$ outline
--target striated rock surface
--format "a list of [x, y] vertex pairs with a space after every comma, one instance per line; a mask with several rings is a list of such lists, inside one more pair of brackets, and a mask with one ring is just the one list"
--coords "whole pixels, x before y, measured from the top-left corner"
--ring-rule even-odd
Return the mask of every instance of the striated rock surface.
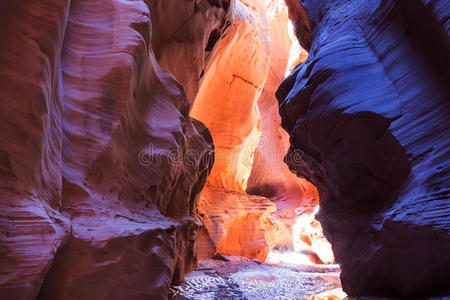
[[363, 295], [409, 297], [450, 294], [447, 275], [450, 271], [450, 248], [449, 159], [450, 113], [448, 19], [450, 8], [448, 1], [394, 1], [388, 0], [366, 1], [325, 1], [308, 0], [304, 4], [310, 18], [313, 40], [308, 60], [297, 68], [283, 83], [277, 92], [283, 126], [290, 134], [291, 147], [286, 159], [291, 169], [317, 186], [320, 196], [320, 210], [318, 215], [328, 239], [332, 244], [336, 260], [342, 267], [341, 281], [344, 291], [353, 296]]
[[269, 69], [262, 93], [257, 104], [261, 119], [261, 136], [256, 147], [250, 176], [247, 183], [247, 193], [267, 197], [276, 205], [276, 212], [271, 213], [271, 219], [278, 224], [278, 232], [275, 247], [294, 249], [293, 228], [300, 208], [307, 208], [318, 204], [318, 198], [317, 191], [313, 185], [305, 180], [299, 178], [289, 170], [288, 166], [282, 160], [289, 147], [289, 136], [281, 126], [281, 120], [278, 110], [278, 102], [275, 96], [276, 90], [284, 78], [290, 59], [297, 60], [302, 58], [306, 59], [297, 42], [289, 30], [288, 10], [283, 1], [271, 1], [266, 7], [266, 13], [269, 23], [269, 27], [271, 47]]
[[[275, 207], [268, 199], [246, 194], [247, 183], [252, 167], [255, 149], [260, 135], [260, 115], [256, 104], [261, 94], [267, 75], [270, 57], [270, 49], [269, 28], [262, 1], [244, 2], [236, 2], [236, 17], [233, 28], [221, 41], [217, 54], [207, 71], [202, 85], [191, 112], [191, 116], [203, 122], [211, 131], [215, 147], [216, 160], [213, 169], [199, 200], [199, 215], [206, 229], [207, 238], [200, 238], [211, 242], [212, 252], [239, 255], [264, 260], [273, 245], [276, 228], [274, 223], [269, 219], [270, 212], [275, 211]], [[204, 245], [200, 249], [208, 248]]]
[[216, 56], [207, 71], [203, 83], [190, 114], [205, 123], [211, 131], [215, 145], [216, 157], [215, 164], [199, 201], [199, 210], [200, 218], [205, 226], [200, 232], [197, 242], [201, 258], [209, 258], [215, 253], [239, 255], [264, 261], [273, 247], [294, 249], [294, 241], [301, 236], [294, 238], [293, 233], [297, 218], [303, 210], [318, 205], [317, 190], [309, 183], [296, 177], [283, 162], [283, 158], [289, 146], [288, 135], [281, 127], [277, 101], [273, 94], [284, 77], [288, 63], [292, 40], [288, 31], [288, 9], [283, 1], [255, 1], [237, 1], [234, 26], [221, 42]]
[[0, 36], [3, 42], [0, 59], [0, 99], [2, 108], [0, 114], [0, 299], [32, 299], [36, 296], [57, 249], [64, 240], [70, 229], [66, 218], [60, 213], [61, 201], [61, 174], [62, 170], [61, 143], [62, 86], [59, 57], [62, 46], [69, 3], [65, 1], [33, 1], [29, 3], [10, 1], [4, 1], [0, 6]]
[[[189, 117], [189, 104], [182, 87], [173, 77], [158, 66], [150, 44], [152, 30], [148, 6], [142, 1], [83, 0], [73, 1], [16, 1], [2, 2], [0, 9], [0, 36], [3, 41], [0, 59], [0, 131], [0, 299], [131, 299], [138, 298], [167, 299], [170, 284], [180, 282], [186, 272], [196, 265], [194, 241], [199, 225], [194, 212], [198, 195], [211, 169], [213, 160], [211, 135], [205, 126]], [[196, 157], [187, 156], [195, 151]]]
[[156, 59], [162, 68], [171, 72], [184, 87], [188, 100], [192, 104], [197, 94], [207, 67], [213, 58], [222, 37], [232, 25], [234, 9], [234, 0], [202, 0], [198, 1], [172, 0], [144, 0], [149, 5], [153, 29], [152, 44]]

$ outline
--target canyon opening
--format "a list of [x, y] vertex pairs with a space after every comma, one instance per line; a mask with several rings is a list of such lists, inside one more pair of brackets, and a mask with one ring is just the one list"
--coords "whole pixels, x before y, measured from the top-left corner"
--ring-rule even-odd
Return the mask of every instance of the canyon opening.
[[[319, 206], [318, 192], [312, 184], [296, 176], [284, 161], [289, 145], [289, 136], [282, 128], [275, 92], [283, 79], [300, 63], [304, 62], [309, 54], [298, 43], [285, 1], [241, 1], [235, 3], [235, 15], [232, 26], [220, 41], [215, 55], [202, 77], [202, 83], [192, 105], [190, 116], [206, 125], [210, 132], [214, 143], [214, 165], [197, 202], [198, 215], [203, 225], [200, 229], [196, 241], [200, 268], [189, 276], [185, 285], [174, 288], [173, 292], [192, 299], [225, 298], [258, 298], [285, 297], [289, 298], [314, 296], [314, 289], [304, 289], [305, 282], [313, 277], [300, 273], [301, 265], [334, 264], [334, 259], [331, 246], [324, 236], [320, 224], [314, 218]], [[329, 271], [330, 282], [317, 275], [315, 291], [336, 289], [338, 267], [334, 266], [321, 271]], [[291, 156], [291, 162], [301, 168], [307, 168], [301, 150]], [[271, 266], [283, 266], [292, 273], [275, 275], [283, 268], [267, 269], [267, 266], [258, 266], [262, 261]], [[297, 283], [298, 288], [284, 287], [288, 281]], [[312, 275], [311, 266], [302, 270]], [[210, 261], [213, 257], [227, 263]], [[240, 260], [238, 256], [257, 261]], [[289, 265], [298, 267], [295, 271], [290, 270]], [[272, 273], [271, 278], [267, 281], [267, 273]], [[246, 285], [246, 289], [235, 288]]]
[[0, 0], [0, 183], [0, 299], [84, 299], [307, 299], [311, 300], [366, 299], [449, 299], [450, 295], [450, 146], [450, 1], [439, 0]]

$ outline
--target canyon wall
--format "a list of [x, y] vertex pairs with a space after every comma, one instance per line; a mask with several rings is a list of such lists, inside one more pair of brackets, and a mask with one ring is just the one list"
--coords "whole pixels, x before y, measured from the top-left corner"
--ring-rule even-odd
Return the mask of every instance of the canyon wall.
[[[319, 224], [312, 220], [318, 200], [317, 185], [321, 207], [318, 216], [342, 269], [341, 281], [347, 294], [407, 297], [449, 293], [447, 275], [450, 271], [449, 138], [449, 27], [450, 4], [443, 0], [305, 1], [285, 0], [218, 0], [33, 0], [0, 2], [0, 102], [0, 299], [168, 299], [170, 285], [178, 283], [196, 264], [198, 250], [204, 259], [220, 252], [264, 260], [273, 247], [296, 249], [296, 240], [309, 241], [305, 248], [316, 254], [319, 262], [333, 261], [314, 247], [325, 242]], [[290, 60], [300, 64], [277, 90], [282, 121], [278, 114], [274, 93], [285, 74], [292, 42], [287, 29], [288, 15], [300, 45], [310, 52], [308, 60], [304, 51]], [[317, 243], [311, 242], [311, 233], [299, 230], [300, 223], [313, 224]]]
[[320, 210], [318, 215], [328, 239], [332, 244], [336, 260], [342, 267], [341, 281], [344, 291], [350, 295], [412, 297], [450, 294], [447, 275], [450, 271], [450, 210], [449, 139], [450, 135], [449, 40], [449, 24], [450, 6], [448, 1], [406, 1], [378, 0], [374, 1], [306, 0], [304, 4], [309, 17], [312, 39], [309, 58], [284, 81], [277, 92], [283, 127], [289, 132], [291, 145], [286, 160], [292, 170], [313, 183], [318, 189], [320, 197]]
[[[294, 37], [288, 34], [288, 9], [284, 1], [245, 0], [236, 2], [234, 25], [221, 41], [217, 53], [210, 66], [206, 71], [204, 80], [191, 112], [191, 116], [202, 121], [211, 131], [215, 147], [216, 161], [210, 176], [200, 197], [199, 206], [199, 216], [205, 226], [201, 230], [197, 241], [201, 258], [209, 258], [215, 253], [239, 255], [264, 261], [273, 247], [294, 249], [293, 229], [297, 216], [309, 210], [318, 203], [317, 192], [313, 185], [296, 177], [283, 162], [283, 158], [289, 146], [288, 135], [281, 127], [277, 101], [274, 94], [285, 74]], [[306, 59], [305, 52], [299, 52], [295, 60]]]
[[257, 258], [264, 261], [274, 242], [276, 233], [276, 226], [270, 219], [270, 213], [275, 211], [275, 206], [265, 197], [246, 195], [247, 182], [252, 168], [255, 149], [261, 134], [260, 127], [260, 116], [257, 104], [267, 77], [270, 58], [270, 49], [269, 26], [262, 1], [237, 1], [235, 9], [236, 17], [233, 27], [220, 43], [216, 56], [206, 72], [203, 84], [195, 101], [191, 114], [194, 118], [201, 120], [211, 131], [214, 143], [216, 159], [213, 169], [200, 198], [199, 205], [200, 218], [205, 226], [204, 237], [198, 237], [202, 240], [210, 241], [211, 249], [208, 254], [217, 252]]
[[272, 1], [266, 8], [266, 12], [269, 23], [269, 33], [271, 45], [270, 60], [267, 76], [262, 93], [258, 100], [257, 105], [260, 116], [260, 127], [261, 135], [256, 146], [250, 177], [248, 179], [246, 192], [253, 195], [258, 195], [266, 197], [276, 205], [276, 212], [271, 213], [271, 218], [278, 226], [278, 231], [274, 247], [294, 249], [293, 227], [297, 217], [302, 210], [306, 210], [318, 204], [318, 198], [317, 191], [314, 186], [305, 180], [299, 178], [289, 170], [288, 166], [282, 160], [289, 147], [289, 136], [281, 126], [281, 120], [278, 110], [278, 103], [275, 97], [275, 92], [285, 76], [289, 64], [293, 62], [303, 62], [307, 57], [307, 53], [300, 46], [292, 32], [289, 32], [289, 26], [288, 9], [283, 1]]
[[[196, 264], [194, 241], [200, 224], [195, 213], [196, 201], [210, 171], [214, 160], [212, 139], [208, 129], [200, 122], [190, 118], [188, 101], [182, 85], [169, 73], [160, 68], [153, 54], [151, 17], [148, 5], [141, 1], [89, 0], [33, 0], [27, 1], [2, 1], [0, 5], [0, 36], [3, 42], [0, 59], [0, 131], [0, 299], [125, 299], [138, 298], [167, 299], [170, 284], [179, 282]], [[221, 29], [231, 22], [230, 4], [204, 6], [208, 1], [190, 1], [201, 6], [202, 13], [195, 16], [196, 22], [183, 24], [183, 30], [203, 30], [203, 24], [209, 24], [202, 34], [198, 48], [199, 65], [204, 68], [213, 49], [204, 45], [214, 30], [214, 40], [220, 39]], [[170, 20], [176, 18], [176, 9], [164, 11]], [[196, 83], [191, 85], [188, 93], [195, 94]], [[165, 48], [159, 43], [157, 51], [164, 52]]]
[[234, 0], [212, 0], [188, 1], [144, 0], [149, 6], [152, 17], [151, 19], [153, 28], [152, 43], [155, 56], [159, 64], [162, 68], [171, 72], [184, 87], [188, 100], [192, 104], [197, 94], [207, 67], [214, 56], [222, 36], [226, 34], [233, 24]]

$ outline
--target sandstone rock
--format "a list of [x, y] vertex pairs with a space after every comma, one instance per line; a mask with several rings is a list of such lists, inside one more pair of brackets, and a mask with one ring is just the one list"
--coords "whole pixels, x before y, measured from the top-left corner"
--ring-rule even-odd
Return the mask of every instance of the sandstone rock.
[[212, 256], [212, 259], [219, 260], [223, 261], [228, 262], [231, 260], [225, 256], [221, 254], [216, 254]]
[[284, 0], [289, 10], [289, 17], [294, 25], [295, 33], [300, 44], [302, 48], [306, 49], [308, 52], [311, 47], [311, 41], [312, 43], [311, 34], [311, 24], [310, 24], [307, 12], [299, 0]]
[[0, 299], [35, 299], [38, 295], [42, 299], [120, 299], [142, 297], [165, 300], [168, 296], [169, 284], [181, 281], [185, 273], [193, 268], [196, 262], [194, 242], [199, 222], [194, 218], [197, 198], [209, 173], [213, 161], [211, 136], [204, 125], [189, 117], [189, 105], [182, 87], [170, 74], [160, 69], [152, 52], [149, 8], [142, 1], [34, 1], [1, 3], [0, 14], [0, 35], [4, 43], [0, 58], [0, 97], [2, 104], [0, 123], [0, 185], [1, 189], [0, 212]]
[[216, 160], [210, 176], [200, 198], [199, 205], [199, 214], [208, 234], [208, 238], [202, 239], [212, 241], [215, 252], [238, 255], [264, 260], [275, 242], [276, 227], [269, 217], [271, 212], [276, 210], [274, 206], [268, 199], [246, 194], [247, 183], [252, 167], [255, 149], [260, 135], [260, 116], [257, 105], [267, 76], [270, 58], [269, 26], [262, 1], [241, 1], [236, 3], [236, 17], [233, 28], [221, 41], [217, 54], [206, 72], [204, 80], [191, 112], [191, 116], [203, 122], [211, 131], [215, 147]]
[[3, 1], [0, 7], [0, 37], [2, 41], [0, 60], [0, 99], [2, 108], [0, 114], [0, 299], [31, 299], [35, 298], [57, 249], [65, 239], [70, 228], [65, 217], [60, 213], [61, 201], [61, 130], [62, 88], [59, 57], [63, 42], [67, 14], [69, 7], [67, 1], [33, 1], [27, 2]]
[[188, 100], [192, 104], [197, 94], [207, 67], [213, 58], [222, 37], [232, 25], [234, 8], [234, 0], [187, 0], [144, 0], [149, 5], [153, 29], [152, 43], [156, 59], [162, 68], [171, 72], [184, 87]]
[[[38, 299], [137, 299], [167, 299], [169, 285], [181, 283], [183, 274], [193, 269], [193, 254], [192, 239], [198, 227], [194, 222], [172, 223], [162, 216], [158, 218], [148, 219], [142, 228], [137, 228], [136, 223], [124, 219], [112, 220], [106, 217], [103, 221], [113, 228], [118, 227], [129, 231], [116, 236], [102, 236], [103, 232], [90, 228], [86, 228], [91, 236], [76, 236], [72, 239], [58, 251], [57, 255], [40, 291]], [[157, 212], [148, 211], [147, 213], [157, 214]], [[105, 227], [99, 229], [105, 232]]]
[[289, 147], [288, 136], [281, 128], [277, 101], [273, 94], [284, 76], [288, 63], [292, 40], [288, 32], [288, 10], [283, 1], [258, 1], [241, 1], [236, 4], [236, 18], [233, 29], [221, 41], [217, 54], [206, 73], [203, 84], [192, 108], [191, 115], [205, 123], [212, 133], [216, 151], [216, 158], [214, 167], [199, 201], [199, 213], [205, 229], [201, 231], [197, 242], [201, 258], [208, 258], [217, 252], [255, 258], [264, 261], [270, 250], [275, 246], [294, 249], [294, 237], [292, 233], [297, 217], [296, 210], [300, 207], [306, 208], [315, 206], [318, 202], [317, 191], [313, 185], [296, 177], [283, 162], [283, 157]]
[[242, 256], [250, 258], [256, 258], [264, 262], [270, 250], [275, 246], [277, 234], [277, 227], [270, 218], [270, 213], [275, 211], [275, 205], [266, 198], [244, 194], [238, 192], [226, 191], [220, 188], [216, 188], [207, 184], [201, 194], [198, 207], [200, 218], [207, 230], [208, 236], [213, 243], [215, 252], [232, 255]]
[[342, 269], [341, 279], [344, 291], [350, 295], [412, 297], [446, 294], [450, 293], [447, 276], [450, 271], [450, 245], [449, 164], [448, 157], [450, 126], [448, 117], [449, 109], [449, 58], [448, 24], [449, 6], [448, 1], [318, 1], [312, 0], [305, 3], [311, 23], [313, 41], [308, 60], [297, 68], [283, 83], [277, 92], [283, 126], [290, 134], [291, 147], [286, 159], [292, 170], [311, 181], [318, 187], [320, 198], [319, 218], [328, 239], [332, 243], [335, 256]]
[[262, 94], [258, 101], [258, 107], [261, 117], [261, 136], [256, 147], [252, 169], [247, 185], [247, 193], [267, 197], [276, 205], [276, 212], [271, 213], [271, 218], [276, 222], [279, 228], [275, 246], [285, 248], [294, 249], [293, 227], [297, 217], [296, 210], [300, 207], [310, 207], [318, 204], [318, 198], [317, 191], [313, 185], [305, 180], [299, 178], [289, 170], [288, 166], [282, 160], [289, 147], [289, 136], [281, 127], [281, 119], [278, 112], [278, 102], [274, 95], [284, 76], [291, 56], [297, 59], [306, 58], [299, 46], [292, 48], [292, 44], [298, 45], [295, 38], [288, 30], [288, 10], [283, 1], [272, 1], [266, 8], [266, 12], [269, 22], [271, 53], [269, 70]]

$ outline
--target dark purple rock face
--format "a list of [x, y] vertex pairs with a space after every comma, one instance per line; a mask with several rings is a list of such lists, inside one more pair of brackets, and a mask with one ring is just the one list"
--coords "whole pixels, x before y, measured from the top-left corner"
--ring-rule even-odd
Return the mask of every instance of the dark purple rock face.
[[307, 178], [319, 188], [321, 210], [318, 215], [327, 237], [332, 244], [336, 259], [342, 269], [341, 279], [344, 290], [350, 295], [409, 297], [450, 294], [450, 288], [450, 163], [450, 99], [449, 26], [450, 2], [418, 0], [328, 1], [308, 0], [303, 4], [308, 13], [313, 41], [308, 60], [299, 66], [282, 84], [277, 92], [283, 127], [290, 133], [291, 147], [285, 161], [298, 176]]

